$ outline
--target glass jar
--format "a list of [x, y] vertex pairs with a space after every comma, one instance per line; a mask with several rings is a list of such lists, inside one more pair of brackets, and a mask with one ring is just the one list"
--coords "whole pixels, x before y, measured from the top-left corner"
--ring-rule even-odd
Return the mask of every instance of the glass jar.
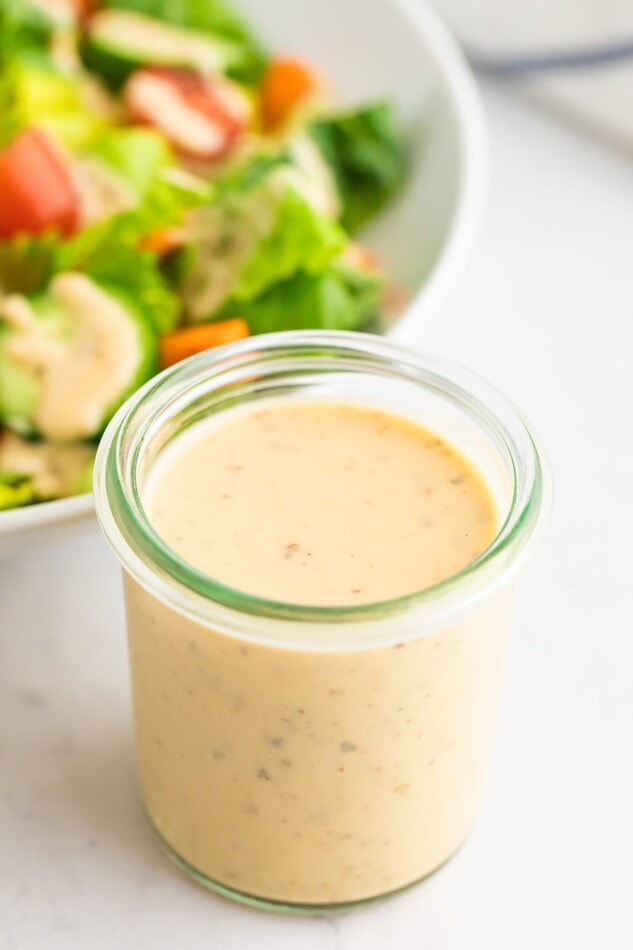
[[[233, 899], [278, 910], [316, 913], [376, 899], [423, 879], [453, 855], [470, 830], [477, 811], [496, 706], [505, 641], [512, 618], [517, 572], [539, 539], [550, 503], [550, 482], [542, 454], [521, 415], [489, 385], [462, 368], [363, 334], [305, 331], [256, 337], [188, 360], [148, 383], [116, 414], [101, 443], [95, 469], [96, 507], [101, 526], [123, 567], [140, 781], [145, 810], [167, 853], [199, 882]], [[418, 593], [387, 602], [339, 608], [299, 606], [252, 596], [198, 572], [161, 541], [149, 522], [141, 501], [143, 482], [159, 453], [176, 435], [203, 417], [241, 405], [301, 397], [370, 405], [413, 419], [459, 448], [480, 469], [496, 500], [502, 525], [490, 548], [460, 572]]]

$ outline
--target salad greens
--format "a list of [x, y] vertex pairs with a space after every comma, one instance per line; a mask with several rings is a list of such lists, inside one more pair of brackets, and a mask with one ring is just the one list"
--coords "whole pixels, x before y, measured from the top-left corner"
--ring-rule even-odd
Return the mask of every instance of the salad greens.
[[41, 236], [22, 234], [0, 242], [0, 297], [7, 294], [28, 294], [44, 288], [55, 270], [55, 260], [60, 246], [58, 237], [52, 232]]
[[373, 257], [350, 238], [395, 196], [406, 178], [406, 152], [392, 106], [382, 101], [344, 112], [329, 107], [318, 75], [304, 62], [268, 56], [246, 24], [221, 0], [67, 0], [49, 15], [41, 0], [2, 0], [0, 7], [0, 510], [87, 490], [95, 443], [108, 419], [126, 397], [160, 368], [199, 348], [258, 333], [297, 328], [377, 329], [386, 313], [389, 282]]
[[26, 0], [4, 0], [0, 6], [0, 68], [18, 51], [44, 49], [52, 34], [54, 27], [54, 20], [47, 16], [41, 8], [30, 3]]
[[125, 294], [136, 303], [155, 333], [159, 334], [174, 330], [179, 324], [181, 313], [180, 302], [171, 290], [166, 280], [158, 268], [154, 257], [151, 252], [127, 249], [121, 246], [108, 255], [97, 256], [84, 266], [84, 273], [106, 289]]
[[112, 129], [96, 143], [90, 154], [93, 159], [102, 162], [123, 179], [131, 188], [139, 205], [144, 199], [158, 175], [173, 164], [172, 152], [167, 143], [162, 137], [149, 129], [138, 128]]
[[256, 157], [218, 183], [217, 200], [202, 210], [198, 219], [194, 245], [189, 264], [189, 272], [183, 282], [183, 295], [187, 312], [194, 321], [212, 318], [230, 296], [239, 313], [241, 303], [254, 299], [272, 285], [285, 280], [300, 271], [310, 274], [321, 274], [343, 249], [347, 239], [340, 225], [315, 211], [301, 189], [301, 178], [285, 157], [272, 159]]
[[276, 283], [261, 295], [247, 303], [240, 301], [239, 309], [232, 300], [223, 307], [223, 315], [234, 313], [239, 310], [247, 320], [252, 333], [271, 332], [292, 329], [326, 329], [351, 330], [367, 325], [377, 311], [383, 286], [383, 278], [380, 274], [364, 272], [339, 259], [330, 267], [321, 273], [312, 275], [300, 270], [289, 279]]
[[89, 144], [105, 127], [104, 120], [90, 111], [84, 97], [84, 84], [69, 76], [60, 73], [45, 56], [15, 58], [7, 64], [0, 77], [0, 142], [8, 142], [21, 131], [35, 125], [47, 130], [67, 148], [76, 149]]
[[320, 118], [311, 125], [309, 131], [334, 173], [342, 205], [341, 223], [350, 233], [354, 233], [385, 206], [401, 187], [406, 174], [406, 158], [392, 108], [388, 103], [379, 103], [360, 110], [333, 117]]
[[4, 473], [0, 472], [0, 511], [21, 507], [31, 504], [38, 500], [36, 491], [31, 478], [25, 475], [21, 474]]

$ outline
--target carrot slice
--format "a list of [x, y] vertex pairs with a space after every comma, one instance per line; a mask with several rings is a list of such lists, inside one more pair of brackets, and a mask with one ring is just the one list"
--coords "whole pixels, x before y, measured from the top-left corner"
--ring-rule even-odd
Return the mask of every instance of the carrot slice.
[[98, 0], [72, 0], [72, 5], [74, 8], [76, 15], [81, 19], [87, 19], [90, 15], [96, 11], [98, 4]]
[[167, 228], [150, 233], [144, 236], [139, 243], [140, 249], [152, 251], [160, 256], [166, 254], [179, 247], [184, 243], [186, 238], [182, 232], [175, 228]]
[[162, 368], [166, 368], [197, 353], [202, 352], [210, 348], [233, 342], [249, 336], [249, 330], [247, 322], [239, 316], [218, 322], [182, 328], [162, 335], [159, 339], [159, 360]]
[[266, 129], [274, 129], [284, 124], [296, 107], [316, 90], [319, 84], [317, 76], [307, 65], [296, 59], [288, 58], [275, 58], [269, 64], [262, 80], [261, 94], [262, 119]]

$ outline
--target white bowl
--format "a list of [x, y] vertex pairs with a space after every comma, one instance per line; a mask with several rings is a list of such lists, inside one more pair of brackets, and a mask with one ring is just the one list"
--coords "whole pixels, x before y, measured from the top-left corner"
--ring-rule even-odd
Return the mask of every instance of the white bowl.
[[[457, 46], [435, 12], [420, 0], [231, 0], [271, 50], [305, 57], [319, 68], [344, 106], [386, 96], [395, 102], [411, 140], [413, 165], [406, 189], [367, 233], [366, 239], [394, 278], [411, 291], [411, 303], [389, 333], [402, 341], [414, 340], [458, 275], [480, 221], [485, 191], [487, 160], [486, 138], [480, 100], [471, 74]], [[0, 554], [15, 554], [33, 544], [41, 545], [73, 533], [94, 529], [95, 522], [92, 495], [86, 495], [0, 513]]]

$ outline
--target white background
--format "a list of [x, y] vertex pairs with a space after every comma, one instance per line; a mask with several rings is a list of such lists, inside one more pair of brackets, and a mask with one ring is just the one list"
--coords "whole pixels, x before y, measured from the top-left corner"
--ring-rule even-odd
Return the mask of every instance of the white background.
[[97, 535], [2, 566], [0, 576], [0, 942], [1, 950], [173, 950], [279, 950], [427, 950], [630, 950], [633, 946], [633, 364], [633, 170], [624, 160], [491, 89], [485, 91], [493, 144], [492, 189], [486, 224], [469, 268], [437, 320], [420, 334], [420, 343], [471, 365], [507, 391], [532, 419], [548, 447], [556, 479], [555, 511], [545, 545], [525, 580], [507, 672], [505, 693], [486, 805], [475, 834], [454, 861], [418, 889], [374, 907], [334, 919], [284, 919], [240, 908], [205, 892], [164, 860], [143, 822], [135, 792], [124, 634], [116, 567]]

